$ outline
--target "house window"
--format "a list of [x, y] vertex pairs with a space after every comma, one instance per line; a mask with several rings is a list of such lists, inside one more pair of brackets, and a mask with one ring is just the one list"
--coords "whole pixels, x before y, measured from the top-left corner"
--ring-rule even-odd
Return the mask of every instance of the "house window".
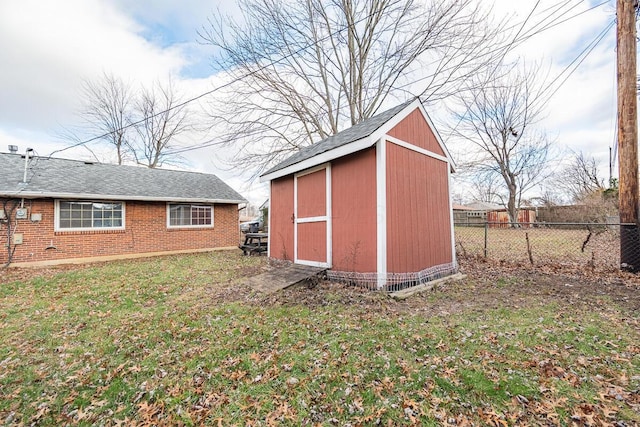
[[482, 217], [482, 218], [486, 217], [486, 212], [476, 211], [472, 212], [467, 212], [467, 216], [470, 217]]
[[176, 204], [169, 204], [168, 211], [168, 227], [209, 227], [213, 226], [213, 211], [212, 206], [206, 205]]
[[124, 229], [124, 203], [120, 202], [103, 202], [81, 201], [58, 201], [57, 218], [56, 224], [58, 229], [62, 230], [85, 229]]

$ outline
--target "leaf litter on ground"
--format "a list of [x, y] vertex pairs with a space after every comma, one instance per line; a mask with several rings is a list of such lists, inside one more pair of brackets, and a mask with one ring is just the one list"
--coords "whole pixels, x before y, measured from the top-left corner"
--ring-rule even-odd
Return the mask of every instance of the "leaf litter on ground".
[[461, 266], [468, 279], [443, 285], [404, 301], [394, 301], [385, 295], [335, 283], [324, 283], [311, 289], [300, 285], [265, 297], [242, 284], [242, 278], [264, 270], [265, 258], [243, 257], [236, 253], [213, 253], [44, 269], [3, 271], [0, 307], [0, 424], [15, 425], [37, 424], [120, 425], [377, 425], [635, 425], [640, 423], [640, 286], [636, 276], [574, 271], [553, 271], [488, 263], [468, 263]]

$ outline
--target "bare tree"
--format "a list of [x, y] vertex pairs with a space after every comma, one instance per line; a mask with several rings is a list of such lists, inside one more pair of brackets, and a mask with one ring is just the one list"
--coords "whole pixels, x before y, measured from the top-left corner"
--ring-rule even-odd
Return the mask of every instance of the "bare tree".
[[157, 81], [149, 88], [142, 89], [135, 103], [137, 137], [134, 151], [137, 163], [152, 168], [159, 167], [166, 163], [179, 163], [179, 158], [168, 153], [175, 143], [177, 138], [183, 133], [193, 128], [188, 119], [189, 115], [187, 105], [182, 103], [175, 90], [173, 83], [170, 79], [165, 85]]
[[561, 205], [567, 202], [564, 196], [553, 183], [553, 182], [549, 180], [545, 180], [540, 186], [538, 193], [538, 195], [528, 198], [528, 203], [532, 206], [537, 206], [548, 207]]
[[108, 73], [104, 73], [99, 79], [92, 81], [86, 80], [83, 85], [82, 94], [84, 101], [84, 107], [80, 114], [85, 122], [85, 130], [99, 135], [99, 139], [106, 142], [114, 147], [116, 151], [118, 164], [122, 164], [125, 159], [131, 151], [130, 138], [131, 109], [133, 101], [135, 95], [130, 86], [120, 78]]
[[493, 204], [497, 204], [503, 201], [504, 192], [500, 177], [491, 171], [479, 171], [474, 174], [471, 184], [471, 195], [475, 201], [478, 201]]
[[575, 153], [574, 151], [572, 161], [561, 170], [554, 181], [556, 186], [570, 197], [574, 202], [578, 202], [586, 198], [595, 193], [602, 193], [605, 189], [603, 179], [599, 178], [597, 164], [595, 158], [585, 156], [583, 152]]
[[501, 72], [474, 76], [468, 85], [473, 91], [463, 92], [457, 97], [463, 112], [457, 114], [458, 125], [452, 131], [469, 146], [471, 155], [475, 156], [475, 167], [478, 174], [498, 176], [502, 178], [506, 195], [504, 202], [512, 223], [516, 223], [523, 194], [541, 181], [545, 176], [550, 144], [546, 136], [536, 130], [533, 126], [541, 117], [543, 101], [541, 97], [544, 84], [539, 78], [537, 69], [514, 68], [508, 73]]
[[405, 98], [408, 92], [402, 88], [419, 78], [423, 101], [441, 99], [458, 90], [463, 80], [481, 70], [502, 54], [499, 30], [488, 28], [488, 14], [470, 2], [454, 0], [426, 1], [410, 0], [238, 0], [243, 14], [241, 24], [229, 17], [210, 18], [209, 24], [200, 31], [201, 39], [219, 49], [221, 53], [214, 61], [218, 68], [226, 71], [230, 80], [240, 82], [227, 88], [221, 103], [211, 106], [211, 116], [228, 131], [216, 137], [221, 144], [236, 144], [237, 157], [232, 162], [237, 166], [265, 167], [303, 147], [374, 115], [388, 98]]
[[165, 84], [157, 81], [149, 87], [143, 87], [139, 90], [132, 89], [132, 85], [126, 83], [120, 78], [106, 72], [96, 81], [86, 81], [83, 88], [84, 106], [80, 114], [86, 124], [78, 131], [68, 131], [64, 136], [79, 142], [84, 147], [93, 153], [78, 133], [98, 135], [90, 140], [103, 140], [115, 148], [118, 165], [130, 160], [151, 168], [159, 167], [166, 163], [180, 163], [181, 158], [169, 152], [179, 135], [192, 129], [186, 104], [182, 103], [170, 78]]

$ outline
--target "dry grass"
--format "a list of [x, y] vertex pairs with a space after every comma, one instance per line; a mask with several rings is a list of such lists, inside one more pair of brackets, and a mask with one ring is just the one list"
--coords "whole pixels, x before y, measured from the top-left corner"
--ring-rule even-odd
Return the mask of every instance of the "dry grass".
[[178, 256], [41, 270], [17, 271], [3, 277], [0, 293], [0, 424], [7, 425], [414, 425], [637, 425], [640, 421], [640, 362], [639, 287], [625, 276], [592, 279], [544, 274], [486, 264], [462, 266], [469, 278], [398, 303], [381, 294], [325, 282], [311, 290], [301, 286], [264, 297], [242, 283], [242, 277], [262, 270], [266, 258], [240, 256], [237, 252]]
[[[590, 230], [584, 229], [536, 228], [487, 228], [486, 258], [496, 261], [522, 263], [530, 263], [530, 255], [535, 265], [550, 264], [576, 264], [606, 270], [617, 268], [619, 263], [619, 235], [615, 230], [599, 229]], [[460, 257], [485, 257], [485, 227], [455, 227], [456, 248]]]

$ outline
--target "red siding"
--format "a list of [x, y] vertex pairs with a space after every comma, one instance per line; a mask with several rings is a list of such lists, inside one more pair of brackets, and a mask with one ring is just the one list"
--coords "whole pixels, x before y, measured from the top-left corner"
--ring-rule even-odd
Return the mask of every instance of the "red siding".
[[326, 253], [327, 255], [327, 234], [327, 224], [325, 220], [321, 222], [299, 223], [297, 226], [298, 250], [298, 260], [313, 261], [325, 263], [327, 260]]
[[297, 198], [297, 214], [298, 218], [302, 218], [322, 216], [326, 216], [326, 168], [306, 175], [301, 176], [297, 178], [297, 189], [298, 193]]
[[[125, 230], [54, 231], [54, 201], [50, 199], [25, 200], [29, 218], [33, 213], [42, 215], [42, 221], [33, 222], [28, 219], [16, 221], [17, 225], [16, 233], [23, 233], [23, 244], [16, 245], [12, 263], [49, 261], [107, 256], [124, 256], [136, 254], [207, 249], [238, 246], [238, 210], [235, 204], [214, 204], [214, 228], [167, 228], [167, 204], [162, 202], [125, 202]], [[7, 261], [6, 243], [6, 228], [2, 227], [4, 232], [0, 234], [0, 265]]]
[[390, 136], [412, 144], [424, 149], [440, 155], [446, 156], [439, 144], [433, 132], [419, 109], [416, 109], [388, 132]]
[[451, 230], [449, 204], [447, 163], [387, 142], [386, 148], [387, 158], [387, 272], [403, 273], [420, 271], [431, 266], [452, 262]]
[[375, 147], [337, 160], [332, 163], [332, 224], [333, 236], [332, 247], [333, 255], [332, 260], [334, 269], [340, 271], [376, 272], [376, 159]]
[[271, 181], [270, 213], [269, 211], [270, 221], [269, 236], [270, 256], [277, 259], [290, 260], [294, 260], [294, 226], [293, 222], [294, 206], [294, 186], [293, 175]]
[[[510, 227], [509, 221], [509, 215], [507, 211], [491, 211], [487, 213], [487, 222], [494, 224], [489, 224], [489, 227], [494, 228], [506, 228]], [[518, 211], [518, 217], [517, 221], [521, 227], [526, 228], [530, 227], [530, 223], [535, 222], [536, 220], [535, 211], [526, 209], [522, 209]]]

